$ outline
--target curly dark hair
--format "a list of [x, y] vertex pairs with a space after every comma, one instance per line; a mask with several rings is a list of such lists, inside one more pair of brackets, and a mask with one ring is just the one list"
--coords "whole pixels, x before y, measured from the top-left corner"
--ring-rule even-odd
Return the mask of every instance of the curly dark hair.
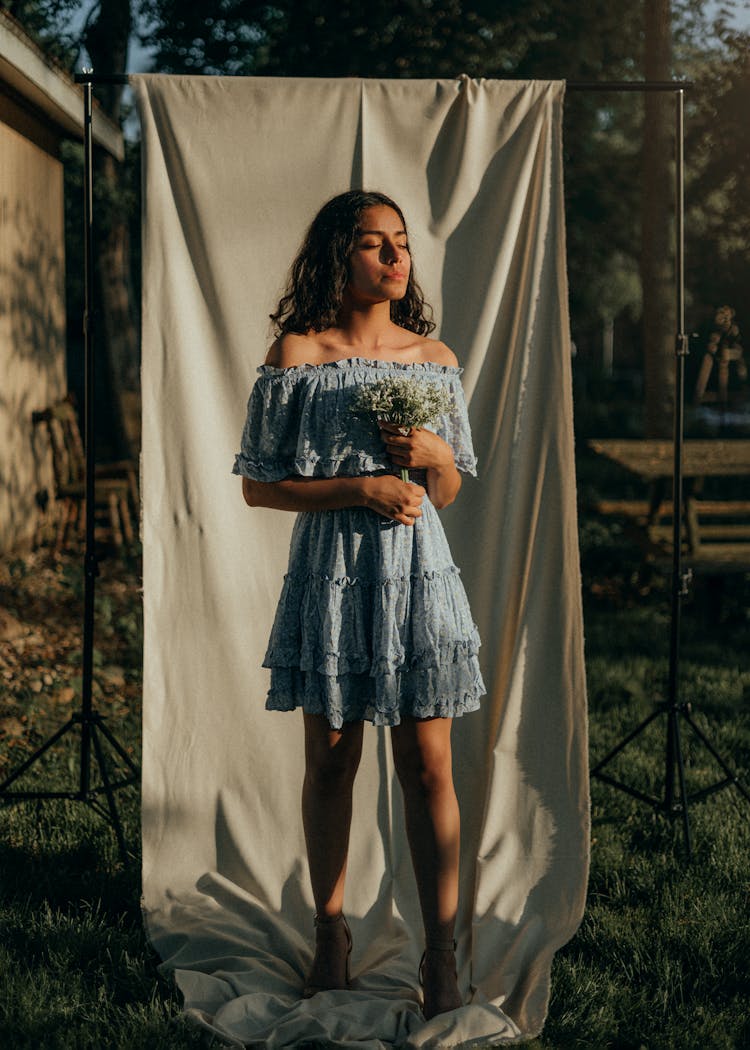
[[[275, 312], [270, 315], [277, 337], [287, 333], [305, 334], [310, 331], [320, 332], [337, 324], [344, 291], [349, 278], [349, 260], [359, 233], [362, 214], [367, 208], [384, 205], [396, 211], [406, 230], [403, 212], [394, 201], [382, 193], [353, 190], [335, 196], [322, 207], [310, 225], [303, 243], [290, 269], [287, 286]], [[435, 327], [429, 307], [415, 278], [412, 265], [404, 297], [391, 302], [391, 319], [400, 326], [419, 335], [428, 335]]]

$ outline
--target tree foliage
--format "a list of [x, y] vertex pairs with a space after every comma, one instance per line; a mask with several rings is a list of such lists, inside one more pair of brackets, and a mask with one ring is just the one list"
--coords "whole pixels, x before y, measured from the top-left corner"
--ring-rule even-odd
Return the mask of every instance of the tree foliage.
[[544, 15], [552, 5], [546, 0], [531, 4], [516, 0], [500, 3], [451, 0], [382, 0], [377, 4], [348, 0], [306, 0], [268, 4], [245, 0], [223, 0], [219, 4], [197, 3], [186, 5], [177, 0], [144, 0], [141, 13], [151, 21], [146, 38], [155, 44], [155, 65], [160, 71], [309, 76], [352, 76], [389, 77], [410, 76], [451, 77], [463, 72], [476, 76], [499, 76], [513, 71], [531, 42], [544, 37]]
[[81, 7], [80, 0], [11, 0], [3, 4], [3, 10], [9, 14], [23, 27], [24, 31], [42, 47], [47, 54], [68, 68], [73, 68], [77, 61], [80, 49], [80, 32], [72, 27], [72, 18]]
[[690, 70], [696, 85], [687, 114], [686, 151], [688, 211], [686, 225], [688, 241], [687, 265], [692, 309], [697, 322], [726, 301], [739, 308], [746, 302], [750, 275], [748, 248], [750, 244], [750, 66], [750, 48], [746, 37], [728, 32], [721, 46], [691, 61]]

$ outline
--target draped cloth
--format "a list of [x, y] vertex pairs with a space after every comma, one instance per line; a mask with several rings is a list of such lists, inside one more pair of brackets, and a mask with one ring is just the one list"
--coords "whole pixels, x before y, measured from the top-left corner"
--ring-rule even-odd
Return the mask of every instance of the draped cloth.
[[[143, 135], [143, 541], [144, 545], [143, 910], [149, 938], [181, 990], [187, 1015], [234, 1046], [284, 1047], [316, 1042], [363, 1048], [497, 1044], [537, 1034], [546, 1016], [553, 954], [577, 929], [585, 899], [589, 832], [585, 693], [577, 538], [561, 165], [562, 82], [541, 82], [163, 77], [133, 76]], [[269, 672], [261, 666], [286, 565], [295, 514], [245, 506], [231, 467], [242, 430], [248, 394], [269, 341], [268, 319], [306, 227], [324, 200], [351, 187], [378, 189], [394, 197], [405, 210], [417, 275], [435, 311], [439, 335], [458, 355], [477, 460], [477, 477], [465, 476], [456, 502], [439, 512], [482, 639], [480, 662], [488, 692], [479, 709], [453, 723], [454, 773], [462, 816], [460, 907], [457, 926], [459, 979], [467, 1006], [423, 1023], [416, 975], [423, 933], [387, 729], [367, 725], [363, 761], [357, 778], [345, 907], [354, 936], [353, 989], [298, 998], [312, 949], [312, 909], [299, 805], [304, 765], [300, 714], [264, 711]]]

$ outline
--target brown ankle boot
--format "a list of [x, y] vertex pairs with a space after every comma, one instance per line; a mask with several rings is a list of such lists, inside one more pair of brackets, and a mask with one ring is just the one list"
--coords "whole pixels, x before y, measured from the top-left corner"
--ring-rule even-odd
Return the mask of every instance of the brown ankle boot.
[[312, 965], [306, 979], [302, 994], [303, 998], [310, 998], [321, 991], [349, 988], [350, 983], [349, 962], [352, 949], [352, 939], [350, 930], [344, 915], [340, 914], [330, 918], [316, 915], [314, 919], [315, 931], [315, 953]]
[[455, 957], [456, 940], [440, 940], [430, 939], [426, 944], [419, 969], [419, 980], [423, 990], [423, 1015], [426, 1021], [435, 1016], [461, 1007], [463, 1003], [457, 984], [457, 977]]

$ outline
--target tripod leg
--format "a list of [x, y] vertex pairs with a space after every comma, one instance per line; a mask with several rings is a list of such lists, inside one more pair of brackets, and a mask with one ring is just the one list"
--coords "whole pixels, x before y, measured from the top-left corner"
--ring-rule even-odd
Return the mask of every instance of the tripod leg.
[[679, 709], [670, 709], [669, 714], [670, 721], [673, 720], [675, 753], [681, 802], [681, 808], [686, 851], [688, 860], [692, 860], [692, 842], [684, 764], [679, 723]]
[[101, 717], [97, 717], [97, 725], [112, 747], [129, 767], [134, 774], [139, 774], [139, 768], [117, 740], [109, 730]]
[[749, 803], [750, 801], [750, 794], [739, 779], [736, 773], [731, 769], [723, 758], [689, 714], [685, 712], [683, 716], [688, 724], [725, 773], [727, 777]]
[[114, 797], [107, 772], [105, 757], [96, 730], [96, 726], [92, 726], [91, 736], [104, 787], [109, 809], [111, 822], [115, 832], [123, 865], [127, 869], [129, 865], [126, 846], [121, 824]]
[[69, 719], [57, 732], [38, 749], [17, 769], [4, 781], [0, 785], [0, 795], [17, 779], [42, 755], [76, 724], [77, 719]]
[[657, 708], [630, 733], [613, 749], [591, 769], [590, 775], [595, 776], [654, 720], [661, 713], [661, 709]]

